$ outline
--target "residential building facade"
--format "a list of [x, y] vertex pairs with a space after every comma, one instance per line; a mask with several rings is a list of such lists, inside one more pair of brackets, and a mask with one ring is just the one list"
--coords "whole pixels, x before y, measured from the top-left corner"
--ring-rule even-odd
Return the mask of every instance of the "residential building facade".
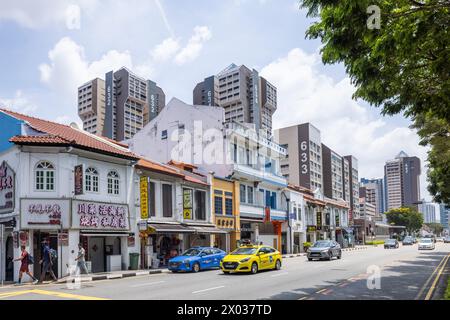
[[269, 137], [272, 133], [272, 116], [277, 108], [277, 88], [260, 75], [256, 69], [251, 70], [243, 65], [239, 66], [232, 64], [216, 75], [208, 77], [202, 82], [196, 85], [193, 91], [193, 104], [198, 105], [219, 106], [224, 108], [225, 112], [225, 120], [241, 123], [250, 123], [254, 124], [257, 131], [262, 129]]
[[365, 194], [366, 202], [373, 204], [376, 208], [376, 212], [381, 215], [386, 212], [385, 205], [385, 191], [384, 183], [383, 179], [369, 179], [361, 178], [360, 184], [365, 190]]
[[147, 123], [156, 116], [165, 105], [165, 95], [162, 89], [157, 86], [155, 82], [141, 78], [124, 67], [114, 72], [115, 71], [111, 71], [105, 74], [105, 80], [97, 78], [86, 83], [78, 88], [78, 113], [83, 123], [83, 129], [91, 133], [107, 137], [119, 141], [131, 138], [137, 132]]
[[423, 214], [424, 223], [438, 223], [436, 209], [437, 205], [435, 203], [427, 202], [423, 200], [422, 200], [418, 207], [419, 212]]

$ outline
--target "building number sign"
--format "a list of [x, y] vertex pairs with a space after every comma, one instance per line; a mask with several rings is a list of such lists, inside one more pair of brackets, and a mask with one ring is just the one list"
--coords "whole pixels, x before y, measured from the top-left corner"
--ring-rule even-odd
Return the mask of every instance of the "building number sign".
[[300, 145], [301, 153], [301, 173], [304, 174], [308, 174], [308, 145], [307, 141], [303, 141]]

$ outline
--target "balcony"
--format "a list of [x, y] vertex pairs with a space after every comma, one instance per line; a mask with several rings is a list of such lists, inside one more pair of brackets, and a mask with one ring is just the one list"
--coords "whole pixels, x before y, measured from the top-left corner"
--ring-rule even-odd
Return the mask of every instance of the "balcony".
[[270, 172], [265, 171], [267, 170], [259, 169], [263, 166], [254, 165], [238, 164], [236, 163], [233, 165], [234, 177], [244, 179], [249, 181], [258, 182], [263, 182], [274, 185], [279, 186], [286, 187], [287, 183], [286, 179], [281, 174], [277, 174]]
[[278, 153], [279, 155], [283, 156], [287, 156], [287, 150], [271, 140], [264, 136], [264, 134], [258, 134], [254, 127], [248, 127], [242, 124], [235, 122], [225, 123], [225, 130], [226, 136], [230, 136], [234, 134], [240, 135], [241, 137], [248, 138], [259, 145], [267, 148]]
[[[265, 206], [262, 203], [258, 204], [253, 204], [241, 203], [240, 206], [240, 215], [246, 217], [259, 219], [263, 219], [265, 216]], [[283, 221], [287, 220], [287, 215], [286, 211], [279, 208], [275, 209], [270, 209], [271, 216], [271, 220], [276, 221]]]

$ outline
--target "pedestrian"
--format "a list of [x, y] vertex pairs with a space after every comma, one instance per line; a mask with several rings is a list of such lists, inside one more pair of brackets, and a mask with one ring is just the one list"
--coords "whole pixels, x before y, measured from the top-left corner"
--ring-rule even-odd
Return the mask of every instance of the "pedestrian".
[[45, 279], [46, 273], [49, 272], [54, 281], [57, 281], [57, 278], [54, 273], [52, 269], [53, 264], [51, 254], [51, 250], [47, 240], [43, 240], [43, 249], [42, 258], [39, 263], [42, 265], [40, 278], [38, 283], [42, 283]]
[[21, 284], [23, 273], [26, 273], [29, 277], [33, 279], [33, 284], [36, 284], [38, 281], [29, 270], [30, 259], [30, 255], [29, 254], [26, 250], [26, 248], [23, 244], [21, 247], [21, 255], [18, 259], [13, 259], [13, 261], [21, 261], [21, 266], [19, 272], [18, 284]]
[[80, 270], [80, 274], [88, 274], [88, 271], [85, 262], [85, 249], [83, 248], [81, 243], [79, 243], [78, 246], [79, 249], [77, 258], [75, 258], [75, 261], [77, 261], [77, 269]]

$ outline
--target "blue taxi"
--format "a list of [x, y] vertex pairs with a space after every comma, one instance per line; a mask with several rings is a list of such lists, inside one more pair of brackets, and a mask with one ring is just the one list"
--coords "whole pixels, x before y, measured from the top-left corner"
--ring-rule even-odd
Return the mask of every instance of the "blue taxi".
[[180, 255], [169, 260], [168, 269], [173, 272], [199, 272], [200, 270], [204, 270], [216, 268], [220, 268], [220, 261], [228, 254], [222, 250], [217, 248], [207, 247], [192, 247]]

